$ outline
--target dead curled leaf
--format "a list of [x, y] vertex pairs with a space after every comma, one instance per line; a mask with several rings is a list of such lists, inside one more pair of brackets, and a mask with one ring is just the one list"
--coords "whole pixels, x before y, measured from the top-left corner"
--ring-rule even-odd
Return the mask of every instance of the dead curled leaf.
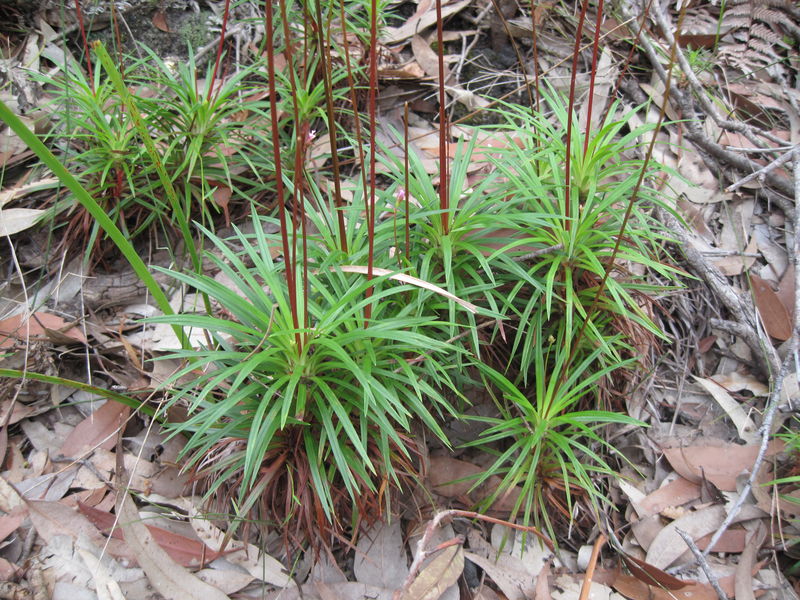
[[428, 566], [421, 571], [411, 584], [400, 596], [400, 600], [437, 600], [449, 587], [455, 583], [462, 572], [464, 567], [464, 553], [461, 544], [455, 544], [445, 548], [435, 556]]
[[[679, 529], [689, 534], [693, 540], [697, 540], [716, 531], [725, 519], [726, 513], [724, 506], [714, 505], [690, 513], [672, 522], [662, 529], [653, 540], [648, 549], [645, 561], [649, 564], [659, 569], [666, 569], [688, 551], [686, 544], [677, 531]], [[738, 514], [734, 522], [763, 517], [765, 513], [753, 505], [745, 505]]]
[[70, 325], [62, 318], [53, 314], [39, 311], [34, 313], [27, 318], [22, 313], [0, 321], [0, 348], [6, 348], [12, 346], [15, 340], [26, 340], [33, 337], [50, 338], [55, 334], [60, 334], [58, 340], [54, 340], [57, 344], [66, 341], [87, 343], [86, 338], [78, 328]]
[[767, 333], [772, 337], [781, 341], [786, 341], [792, 336], [792, 321], [788, 310], [777, 294], [765, 280], [750, 272], [749, 279], [756, 306]]
[[733, 422], [736, 427], [740, 438], [747, 443], [756, 443], [759, 438], [757, 433], [755, 424], [745, 411], [740, 402], [736, 401], [720, 384], [713, 380], [695, 377], [695, 381], [708, 392], [709, 392]]
[[[145, 525], [157, 544], [175, 561], [185, 567], [199, 567], [218, 558], [221, 554], [208, 549], [199, 539], [192, 539], [157, 526]], [[123, 535], [119, 527], [115, 527], [115, 519], [114, 515], [79, 502], [78, 507], [81, 513], [85, 515], [98, 529], [107, 534], [113, 527], [112, 537], [122, 539]]]
[[167, 600], [229, 600], [228, 596], [218, 589], [202, 581], [174, 561], [156, 542], [148, 529], [141, 520], [133, 501], [128, 493], [118, 493], [117, 512], [120, 525], [124, 532], [125, 540], [145, 573], [154, 589]]
[[125, 424], [130, 413], [130, 407], [108, 400], [90, 415], [77, 425], [67, 437], [61, 448], [61, 454], [66, 457], [75, 458], [85, 452], [90, 451], [97, 447], [109, 450], [113, 448], [116, 442], [116, 434]]
[[[674, 470], [684, 478], [694, 483], [700, 483], [703, 476], [723, 491], [736, 491], [736, 479], [742, 472], [747, 471], [751, 468], [758, 454], [759, 446], [754, 444], [748, 445], [724, 444], [726, 445], [698, 445], [669, 448], [662, 448], [665, 456]], [[767, 456], [771, 456], [781, 451], [783, 444], [778, 440], [774, 440], [768, 445]]]
[[10, 236], [25, 230], [36, 225], [45, 213], [43, 209], [12, 208], [10, 209], [0, 209], [0, 236]]
[[678, 590], [670, 590], [658, 585], [650, 585], [632, 576], [618, 575], [612, 585], [618, 592], [628, 598], [645, 598], [649, 600], [717, 600], [717, 593], [708, 584], [691, 583]]

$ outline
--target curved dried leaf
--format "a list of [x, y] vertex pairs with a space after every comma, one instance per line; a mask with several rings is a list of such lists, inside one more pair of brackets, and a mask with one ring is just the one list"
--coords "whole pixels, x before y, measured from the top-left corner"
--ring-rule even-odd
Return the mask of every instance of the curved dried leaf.
[[770, 336], [781, 341], [786, 341], [792, 336], [792, 324], [790, 315], [785, 306], [776, 293], [766, 281], [754, 274], [750, 274], [749, 278], [757, 309], [767, 332]]
[[[246, 570], [252, 577], [279, 587], [286, 588], [294, 587], [295, 583], [286, 572], [282, 564], [276, 559], [262, 552], [253, 544], [244, 544], [240, 542], [230, 542], [225, 549], [225, 560]], [[194, 506], [186, 506], [191, 525], [198, 537], [210, 548], [214, 551], [222, 551], [222, 546], [225, 539], [225, 533], [212, 524], [210, 520], [201, 517]]]
[[13, 209], [0, 209], [0, 236], [9, 236], [25, 230], [35, 225], [45, 212], [44, 210], [38, 209], [12, 208]]
[[[661, 448], [670, 464], [677, 473], [691, 482], [699, 484], [702, 480], [703, 476], [723, 491], [736, 491], [736, 477], [744, 471], [751, 469], [759, 450], [758, 445], [749, 445], [741, 446], [734, 444], [728, 444], [723, 446], [703, 445], [669, 448]], [[779, 441], [774, 440], [768, 445], [767, 456], [773, 455], [781, 449], [784, 445]]]
[[61, 454], [66, 457], [75, 458], [85, 452], [90, 451], [98, 447], [108, 450], [112, 449], [116, 442], [116, 433], [126, 424], [131, 408], [115, 401], [107, 400], [104, 404], [87, 417], [74, 428], [67, 437], [60, 450]]
[[125, 539], [155, 590], [167, 600], [229, 600], [228, 596], [218, 589], [202, 581], [187, 571], [170, 557], [155, 541], [149, 530], [142, 522], [133, 502], [128, 493], [118, 493], [117, 512], [120, 525], [124, 531]]
[[[152, 525], [145, 525], [153, 538], [159, 546], [169, 554], [171, 558], [184, 567], [199, 567], [218, 558], [221, 554], [208, 549], [201, 540], [189, 538], [183, 535]], [[96, 527], [106, 534], [110, 532], [113, 537], [122, 539], [122, 532], [119, 527], [115, 527], [115, 517], [110, 513], [79, 502], [78, 508]]]
[[445, 548], [435, 556], [427, 567], [423, 569], [401, 596], [401, 600], [438, 600], [450, 586], [454, 584], [463, 571], [464, 565], [464, 554], [462, 546], [454, 544]]
[[403, 538], [399, 520], [395, 519], [390, 523], [379, 522], [366, 534], [362, 535], [357, 543], [353, 569], [358, 582], [389, 589], [399, 589], [403, 584], [409, 572]]
[[[431, 291], [456, 302], [474, 314], [479, 310], [477, 306], [458, 297], [438, 286], [423, 280], [403, 273], [399, 273], [386, 269], [374, 267], [372, 271], [374, 275], [381, 276], [388, 276], [392, 279]], [[356, 265], [346, 265], [339, 267], [342, 272], [357, 273], [366, 275], [369, 267]]]

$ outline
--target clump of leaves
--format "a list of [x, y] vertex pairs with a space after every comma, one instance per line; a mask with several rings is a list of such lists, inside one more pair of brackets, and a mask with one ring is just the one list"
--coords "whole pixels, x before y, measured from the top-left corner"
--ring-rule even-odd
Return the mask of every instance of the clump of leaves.
[[[644, 358], [655, 339], [665, 337], [652, 318], [653, 296], [668, 289], [648, 284], [647, 273], [654, 272], [664, 281], [675, 281], [676, 268], [662, 262], [663, 246], [668, 240], [649, 213], [662, 200], [650, 180], [660, 166], [647, 164], [637, 154], [640, 137], [652, 129], [648, 126], [634, 127], [633, 111], [623, 114], [621, 106], [615, 104], [587, 141], [576, 124], [572, 129], [572, 144], [565, 144], [568, 114], [562, 99], [555, 95], [544, 95], [550, 114], [538, 113], [508, 105], [498, 111], [509, 121], [506, 143], [492, 160], [499, 174], [490, 192], [505, 201], [514, 224], [504, 245], [487, 259], [502, 276], [503, 309], [516, 333], [510, 344], [510, 358], [505, 375], [482, 367], [487, 382], [500, 391], [499, 418], [488, 419], [489, 427], [475, 444], [498, 456], [476, 486], [494, 474], [503, 477], [495, 498], [516, 487], [520, 493], [514, 512], [528, 522], [554, 533], [555, 517], [572, 522], [575, 497], [582, 497], [595, 516], [607, 501], [597, 477], [615, 472], [606, 458], [615, 449], [603, 439], [604, 428], [609, 424], [641, 425], [636, 419], [601, 409], [614, 380]], [[537, 256], [520, 261], [530, 252]]]
[[[55, 114], [62, 114], [63, 118], [53, 129], [48, 136], [60, 153], [66, 157], [66, 163], [70, 171], [78, 176], [81, 184], [128, 237], [134, 237], [151, 224], [157, 215], [142, 202], [138, 202], [135, 190], [142, 187], [142, 144], [126, 110], [113, 85], [100, 68], [94, 69], [94, 81], [90, 82], [77, 64], [66, 62], [62, 76], [42, 79], [42, 83], [55, 91], [51, 108]], [[66, 244], [71, 240], [81, 240], [86, 248], [99, 249], [98, 226], [90, 214], [79, 203], [69, 200], [58, 204], [55, 208], [66, 215], [66, 229], [62, 238]]]
[[[369, 281], [361, 275], [344, 272], [329, 253], [309, 243], [308, 287], [299, 286], [295, 314], [286, 283], [286, 263], [276, 264], [271, 257], [271, 242], [258, 222], [253, 237], [238, 232], [235, 241], [245, 249], [236, 255], [222, 240], [205, 230], [221, 256], [207, 255], [230, 281], [226, 285], [207, 275], [170, 273], [179, 281], [209, 296], [221, 309], [219, 314], [186, 314], [155, 319], [190, 328], [203, 328], [209, 340], [203, 347], [173, 354], [188, 362], [174, 377], [167, 408], [185, 404], [189, 417], [183, 422], [169, 424], [172, 431], [189, 434], [189, 442], [183, 452], [193, 476], [220, 505], [234, 504], [238, 517], [250, 517], [280, 528], [288, 544], [323, 544], [357, 526], [359, 519], [375, 519], [393, 489], [405, 486], [417, 476], [416, 443], [409, 434], [417, 421], [447, 444], [438, 422], [443, 414], [455, 413], [442, 391], [453, 388], [448, 363], [456, 348], [425, 333], [440, 325], [434, 317], [419, 316], [413, 303], [405, 300], [414, 290], [379, 276]], [[366, 322], [365, 307], [372, 303], [372, 317]], [[371, 285], [375, 292], [369, 297], [364, 293]], [[303, 280], [299, 265], [296, 282]]]
[[614, 475], [614, 469], [604, 457], [616, 451], [601, 435], [608, 424], [638, 425], [642, 423], [625, 415], [603, 410], [580, 410], [580, 404], [598, 404], [603, 379], [616, 370], [628, 368], [633, 360], [621, 361], [604, 365], [598, 360], [603, 351], [599, 347], [576, 363], [571, 364], [566, 338], [577, 333], [562, 327], [560, 338], [550, 340], [543, 336], [542, 323], [534, 323], [531, 335], [536, 339], [530, 388], [521, 388], [501, 374], [487, 367], [481, 369], [491, 387], [499, 390], [500, 396], [496, 401], [500, 418], [480, 418], [490, 425], [471, 446], [479, 446], [497, 457], [494, 462], [474, 483], [477, 488], [495, 474], [503, 480], [493, 495], [487, 499], [487, 506], [510, 489], [518, 488], [519, 496], [513, 508], [513, 518], [521, 517], [524, 523], [545, 530], [555, 539], [554, 524], [572, 522], [576, 497], [584, 499], [595, 517], [607, 502], [599, 477]]
[[[636, 156], [641, 136], [653, 130], [651, 125], [634, 126], [632, 110], [624, 113], [620, 104], [612, 105], [604, 121], [585, 144], [579, 127], [574, 125], [569, 156], [564, 138], [568, 116], [562, 99], [555, 95], [544, 96], [552, 111], [552, 116], [505, 106], [500, 112], [509, 120], [509, 143], [499, 150], [495, 165], [503, 175], [498, 191], [503, 197], [515, 199], [517, 233], [497, 254], [523, 254], [531, 248], [551, 249], [522, 265], [513, 261], [507, 263], [518, 279], [508, 293], [507, 310], [518, 315], [519, 324], [512, 351], [519, 361], [517, 368], [526, 381], [538, 347], [532, 327], [541, 321], [545, 337], [557, 335], [551, 328], [564, 326], [578, 335], [563, 340], [573, 354], [599, 346], [610, 360], [616, 361], [632, 345], [643, 349], [663, 335], [652, 319], [652, 298], [668, 288], [648, 284], [646, 273], [654, 272], [665, 282], [675, 281], [677, 269], [663, 262], [664, 246], [669, 240], [650, 214], [654, 204], [666, 208], [651, 180], [661, 167]], [[569, 186], [565, 180], [565, 163], [571, 163]], [[639, 185], [639, 176], [642, 169], [648, 169]]]
[[[228, 204], [233, 193], [240, 195], [253, 186], [248, 156], [254, 147], [269, 148], [269, 143], [263, 135], [264, 102], [246, 82], [257, 71], [254, 65], [212, 85], [209, 71], [204, 85], [199, 85], [193, 57], [185, 64], [173, 68], [147, 49], [147, 58], [129, 62], [124, 73], [111, 62], [104, 49], [98, 47], [98, 57], [104, 53], [107, 60], [98, 59], [90, 82], [78, 65], [67, 62], [59, 75], [40, 79], [53, 93], [52, 108], [63, 117], [48, 136], [64, 157], [68, 168], [129, 239], [134, 239], [157, 224], [171, 232], [182, 228], [182, 220], [194, 217], [212, 227], [215, 215], [223, 211], [228, 221]], [[98, 260], [113, 246], [103, 245], [98, 225], [71, 196], [56, 205], [56, 212], [67, 215], [65, 243], [84, 248]], [[127, 86], [136, 86], [137, 94], [129, 93]]]
[[[477, 304], [485, 309], [483, 314], [500, 318], [504, 300], [498, 298], [503, 270], [499, 260], [489, 261], [497, 247], [505, 244], [504, 236], [515, 223], [507, 203], [499, 202], [494, 194], [495, 174], [489, 173], [472, 186], [468, 186], [468, 171], [481, 159], [476, 151], [479, 135], [473, 135], [469, 142], [458, 142], [452, 163], [448, 188], [450, 197], [447, 209], [441, 210], [439, 194], [421, 159], [412, 149], [409, 153], [409, 170], [406, 177], [400, 161], [386, 159], [390, 176], [396, 181], [395, 206], [391, 207], [396, 261], [396, 267], [407, 269], [413, 275], [442, 287], [453, 295]], [[436, 295], [428, 295], [427, 309], [442, 315], [449, 327], [442, 333], [450, 338], [458, 336], [458, 317], [463, 316], [471, 336], [463, 338], [469, 351], [480, 354], [481, 346], [475, 315], [457, 311], [456, 303]]]

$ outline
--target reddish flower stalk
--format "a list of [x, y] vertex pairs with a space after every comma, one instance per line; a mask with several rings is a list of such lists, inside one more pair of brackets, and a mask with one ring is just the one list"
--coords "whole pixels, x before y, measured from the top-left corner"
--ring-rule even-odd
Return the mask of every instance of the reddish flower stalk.
[[[308, 124], [300, 121], [298, 98], [298, 88], [295, 73], [295, 61], [293, 51], [293, 43], [285, 0], [279, 0], [279, 4], [284, 35], [285, 51], [292, 98], [293, 113], [296, 135], [294, 163], [293, 198], [292, 208], [295, 229], [300, 224], [302, 240], [303, 266], [303, 299], [304, 303], [303, 326], [308, 329], [308, 283], [307, 240], [305, 202], [303, 196], [303, 159], [305, 154], [306, 138], [308, 131]], [[294, 236], [292, 251], [292, 267], [296, 273], [297, 265], [297, 235]]]
[[592, 62], [588, 98], [587, 117], [583, 149], [584, 157], [587, 153], [591, 131], [591, 122], [594, 94], [593, 95], [597, 71], [600, 31], [602, 20], [602, 15], [604, 0], [598, 0], [592, 55]]
[[78, 24], [84, 49], [84, 53], [87, 63], [87, 71], [90, 84], [90, 88], [93, 94], [95, 93], [93, 71], [90, 52], [84, 24], [83, 16], [80, 4], [80, 0], [75, 0], [75, 5], [76, 17]]
[[577, 69], [580, 50], [582, 33], [589, 2], [589, 0], [584, 0], [581, 11], [577, 28], [574, 48], [567, 115], [566, 149], [565, 164], [565, 227], [566, 231], [571, 231], [571, 142], [573, 115], [575, 100], [575, 88], [577, 76]]
[[[377, 0], [371, 0], [370, 38], [369, 59], [369, 94], [368, 98], [369, 118], [369, 135], [370, 139], [369, 150], [369, 195], [367, 205], [368, 237], [368, 270], [367, 277], [369, 282], [373, 279], [374, 256], [375, 197], [376, 193], [376, 150], [375, 146], [376, 130], [377, 95], [377, 48], [378, 44], [377, 25]], [[372, 309], [371, 303], [365, 307], [365, 327], [367, 327], [371, 317]], [[371, 298], [374, 289], [370, 286], [366, 291], [366, 297]]]
[[[538, 55], [538, 36], [537, 31], [538, 25], [536, 17], [536, 9], [537, 7], [536, 0], [531, 0], [530, 4], [531, 8], [531, 14], [532, 26], [531, 30], [533, 55], [533, 65], [535, 96], [535, 112], [540, 113], [540, 97], [539, 78]], [[538, 136], [537, 135], [536, 140], [537, 148], [539, 144]]]
[[354, 124], [358, 154], [357, 159], [360, 166], [360, 174], [362, 181], [362, 188], [366, 194], [367, 187], [366, 170], [367, 172], [363, 147], [363, 141], [361, 129], [361, 124], [355, 82], [353, 75], [350, 55], [346, 21], [346, 15], [344, 7], [344, 0], [341, 0], [340, 4], [343, 42], [347, 79], [347, 83], [350, 95], [350, 99], [353, 112]]
[[[321, 2], [316, 3], [317, 32], [318, 44], [322, 50], [320, 58], [324, 83], [332, 166], [334, 187], [334, 204], [336, 209], [339, 231], [339, 242], [343, 252], [348, 253], [341, 189], [341, 181], [340, 168], [337, 150], [337, 134], [333, 99], [332, 68], [332, 62], [330, 48], [330, 27], [323, 27], [321, 7]], [[328, 36], [324, 35], [323, 31], [328, 31]], [[347, 45], [346, 38], [343, 44]]]
[[216, 78], [224, 46], [225, 36], [229, 14], [230, 0], [226, 0], [223, 13], [223, 18], [221, 27], [219, 43], [216, 56], [214, 68], [212, 74], [211, 81], [210, 81], [206, 100], [210, 101]]
[[405, 212], [405, 256], [407, 260], [410, 255], [410, 234], [409, 189], [409, 106], [407, 101], [404, 105], [404, 190]]
[[438, 58], [439, 110], [439, 146], [440, 178], [439, 189], [442, 230], [443, 234], [447, 236], [449, 229], [449, 189], [447, 135], [448, 130], [446, 108], [443, 36], [443, 22], [441, 6], [441, 0], [436, 0]]
[[[277, 103], [277, 96], [275, 83], [274, 35], [272, 0], [265, 0], [266, 10], [267, 61], [271, 128], [278, 208], [283, 254], [286, 267], [286, 276], [288, 292], [294, 327], [299, 330], [299, 323], [297, 307], [296, 287], [294, 277], [295, 273], [289, 260], [290, 252], [286, 215], [281, 158]], [[299, 347], [301, 341], [299, 333], [296, 333], [296, 341]]]

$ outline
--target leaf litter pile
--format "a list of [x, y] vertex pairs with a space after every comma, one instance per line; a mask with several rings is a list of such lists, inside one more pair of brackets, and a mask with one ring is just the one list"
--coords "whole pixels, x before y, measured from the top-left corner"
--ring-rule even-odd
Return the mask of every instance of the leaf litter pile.
[[[581, 520], [559, 529], [556, 543], [506, 519], [516, 500], [512, 489], [480, 513], [471, 511], [496, 492], [499, 479], [472, 485], [493, 459], [469, 448], [422, 447], [425, 481], [407, 502], [366, 529], [353, 546], [288, 556], [279, 536], [228, 535], [225, 515], [206, 515], [177, 459], [185, 438], [167, 438], [147, 412], [113, 400], [96, 388], [126, 393], [155, 407], [160, 384], [179, 366], [176, 361], [148, 359], [179, 346], [171, 327], [162, 323], [143, 328], [138, 320], [158, 312], [144, 288], [122, 263], [103, 264], [87, 277], [82, 256], [48, 256], [48, 213], [58, 181], [33, 167], [33, 153], [9, 128], [1, 132], [0, 233], [5, 244], [0, 321], [0, 368], [43, 374], [37, 379], [0, 378], [0, 540], [0, 598], [115, 599], [334, 598], [471, 599], [795, 599], [800, 591], [798, 448], [798, 219], [800, 215], [800, 8], [790, 1], [729, 0], [724, 9], [701, 2], [686, 7], [652, 5], [643, 31], [630, 30], [633, 6], [624, 2], [603, 20], [593, 91], [595, 111], [602, 112], [616, 96], [635, 106], [651, 99], [653, 108], [635, 118], [656, 122], [663, 103], [669, 123], [660, 130], [654, 157], [672, 173], [662, 191], [676, 211], [658, 214], [685, 272], [685, 287], [660, 299], [661, 325], [671, 340], [642, 350], [656, 357], [654, 370], [619, 406], [650, 426], [609, 432], [614, 447], [631, 461], [607, 486], [613, 506], [598, 523]], [[485, 154], [502, 141], [468, 125], [499, 96], [523, 99], [530, 64], [521, 68], [513, 47], [558, 89], [570, 86], [572, 52], [580, 9], [570, 3], [453, 0], [441, 2], [445, 41], [461, 52], [445, 56], [453, 134], [466, 140], [475, 135]], [[402, 2], [380, 41], [379, 136], [399, 153], [391, 132], [403, 130], [403, 104], [411, 107], [409, 138], [429, 175], [438, 175], [436, 1]], [[30, 74], [47, 72], [69, 48], [60, 32], [76, 28], [50, 1], [22, 20], [23, 2], [0, 7], [3, 48], [0, 97], [24, 119], [49, 93]], [[192, 10], [148, 4], [130, 9], [146, 13], [147, 35], [177, 36], [174, 21]], [[310, 136], [306, 159], [311, 170], [327, 163], [329, 138]], [[664, 64], [677, 34], [677, 72], [666, 104]], [[469, 423], [453, 422], [446, 432], [455, 445], [476, 439]], [[238, 50], [258, 48], [244, 25], [229, 40]], [[637, 57], [629, 73], [621, 73], [630, 36], [638, 35]], [[591, 44], [596, 5], [589, 6], [582, 42]], [[470, 411], [491, 413], [492, 401], [475, 394]], [[589, 62], [579, 62], [578, 82], [587, 90]], [[169, 255], [153, 249], [149, 262], [168, 265]], [[227, 195], [214, 195], [230, 225]], [[478, 160], [468, 174], [475, 180], [486, 174]], [[81, 390], [62, 385], [59, 377], [86, 383]], [[585, 119], [586, 93], [577, 98]]]

